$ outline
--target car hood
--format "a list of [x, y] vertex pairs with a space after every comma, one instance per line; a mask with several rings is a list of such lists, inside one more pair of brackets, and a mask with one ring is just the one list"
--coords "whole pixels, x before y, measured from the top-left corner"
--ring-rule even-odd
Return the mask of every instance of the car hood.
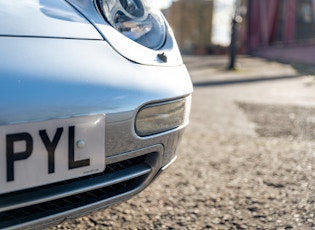
[[103, 39], [97, 31], [89, 22], [70, 5], [66, 1], [62, 0], [8, 0], [6, 1], [0, 1], [0, 36], [45, 37], [70, 38], [87, 39]]

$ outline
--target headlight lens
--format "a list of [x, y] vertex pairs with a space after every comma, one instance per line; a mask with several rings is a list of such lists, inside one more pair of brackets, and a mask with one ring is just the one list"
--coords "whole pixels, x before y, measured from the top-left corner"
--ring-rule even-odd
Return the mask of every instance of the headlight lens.
[[132, 40], [142, 45], [152, 49], [156, 49], [160, 48], [163, 44], [165, 40], [166, 36], [166, 26], [162, 15], [160, 11], [153, 9], [151, 0], [98, 0], [101, 9], [108, 22], [117, 30]]

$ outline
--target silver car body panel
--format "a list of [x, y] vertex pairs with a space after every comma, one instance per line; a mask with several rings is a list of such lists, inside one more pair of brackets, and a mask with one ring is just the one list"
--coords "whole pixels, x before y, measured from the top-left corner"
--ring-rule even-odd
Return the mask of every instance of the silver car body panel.
[[[104, 41], [90, 41], [59, 39], [36, 38], [0, 37], [2, 55], [0, 57], [1, 83], [0, 97], [6, 100], [0, 100], [0, 106], [5, 107], [6, 111], [0, 111], [0, 124], [4, 124], [43, 119], [70, 116], [74, 114], [87, 114], [91, 111], [110, 113], [116, 113], [133, 110], [144, 103], [150, 101], [173, 98], [191, 93], [192, 87], [188, 73], [184, 65], [171, 67], [156, 67], [136, 64], [120, 56]], [[58, 93], [54, 90], [58, 88]]]
[[73, 38], [84, 39], [103, 39], [96, 29], [80, 14], [64, 0], [10, 0], [8, 1], [1, 1], [0, 6], [0, 35], [4, 36], [23, 36], [46, 37]]
[[[112, 155], [144, 146], [146, 141], [153, 144], [156, 140], [150, 138], [139, 138], [133, 131], [134, 117], [140, 107], [150, 102], [165, 101], [187, 96], [192, 92], [192, 85], [189, 75], [185, 66], [164, 67], [148, 66], [133, 63], [116, 53], [106, 41], [70, 40], [64, 39], [4, 37], [0, 37], [3, 52], [0, 56], [1, 81], [0, 90], [0, 108], [7, 108], [0, 111], [0, 124], [13, 124], [35, 121], [99, 114], [106, 114], [107, 131], [111, 134], [107, 136], [107, 154]], [[118, 146], [109, 143], [124, 137], [126, 139]], [[130, 132], [126, 133], [126, 126]]]

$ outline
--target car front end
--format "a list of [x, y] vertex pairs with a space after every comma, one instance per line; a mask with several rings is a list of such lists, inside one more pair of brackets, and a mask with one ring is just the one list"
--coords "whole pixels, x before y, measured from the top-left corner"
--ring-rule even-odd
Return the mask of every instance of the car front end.
[[74, 218], [128, 199], [144, 189], [165, 169], [176, 159], [176, 150], [189, 119], [191, 96], [193, 89], [189, 75], [181, 57], [171, 30], [161, 13], [153, 8], [150, 1], [142, 0], [11, 0], [0, 2], [0, 109], [0, 228], [26, 228], [43, 227], [57, 224], [68, 218]]

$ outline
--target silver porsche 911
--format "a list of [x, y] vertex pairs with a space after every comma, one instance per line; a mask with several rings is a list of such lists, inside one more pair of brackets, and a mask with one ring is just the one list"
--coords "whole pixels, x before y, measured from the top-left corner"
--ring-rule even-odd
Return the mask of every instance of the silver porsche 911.
[[192, 88], [190, 77], [182, 60], [171, 30], [160, 11], [153, 8], [155, 0], [0, 0], [0, 228], [12, 228], [41, 227], [62, 222], [66, 218], [73, 218], [128, 199], [142, 190], [153, 181], [156, 176], [170, 165], [176, 158], [175, 152], [189, 118]]

